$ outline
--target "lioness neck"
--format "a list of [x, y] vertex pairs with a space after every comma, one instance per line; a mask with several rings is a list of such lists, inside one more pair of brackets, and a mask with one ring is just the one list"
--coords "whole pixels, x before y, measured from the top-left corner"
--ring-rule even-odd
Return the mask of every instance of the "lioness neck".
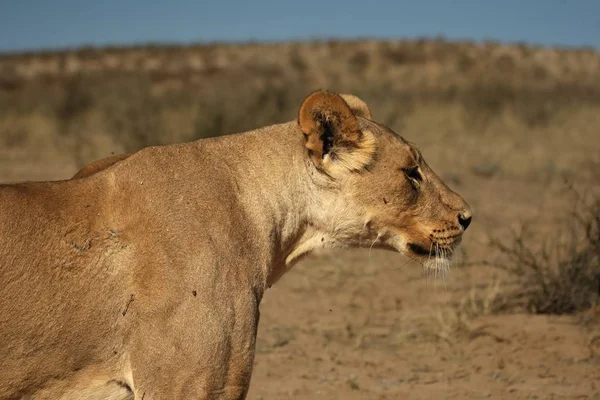
[[218, 153], [221, 166], [231, 171], [230, 176], [236, 189], [237, 200], [254, 226], [252, 230], [258, 234], [253, 240], [269, 250], [268, 259], [262, 274], [266, 279], [265, 285], [270, 286], [280, 278], [300, 258], [314, 249], [325, 245], [331, 240], [320, 220], [318, 209], [324, 206], [326, 188], [331, 184], [328, 179], [320, 174], [307, 156], [303, 135], [295, 122], [268, 127], [243, 134], [226, 136], [205, 143], [201, 141], [197, 142], [200, 147], [214, 147]]

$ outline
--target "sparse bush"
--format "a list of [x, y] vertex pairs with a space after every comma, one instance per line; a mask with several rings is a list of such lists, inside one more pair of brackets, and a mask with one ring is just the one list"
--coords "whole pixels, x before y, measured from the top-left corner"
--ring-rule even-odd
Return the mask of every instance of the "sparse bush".
[[358, 74], [362, 74], [366, 70], [369, 65], [370, 61], [370, 55], [364, 51], [360, 50], [353, 54], [348, 61], [351, 70]]
[[291, 53], [290, 55], [290, 59], [289, 61], [291, 66], [297, 71], [301, 73], [304, 73], [309, 67], [308, 63], [300, 52], [298, 48], [294, 48]]
[[537, 250], [533, 245], [533, 240], [523, 232], [516, 234], [508, 244], [495, 240], [493, 244], [507, 259], [498, 266], [519, 280], [520, 288], [507, 294], [504, 307], [521, 308], [533, 313], [548, 314], [563, 314], [583, 311], [599, 303], [600, 297], [600, 198], [596, 198], [589, 206], [578, 200], [578, 206], [573, 215], [572, 222], [567, 238], [557, 236]]
[[57, 109], [57, 118], [64, 124], [68, 124], [75, 118], [93, 106], [93, 98], [83, 77], [76, 76], [68, 79], [64, 84], [64, 95], [63, 100], [59, 105]]
[[165, 144], [164, 135], [162, 129], [161, 110], [165, 108], [166, 104], [152, 95], [152, 87], [150, 81], [147, 77], [137, 77], [124, 75], [115, 77], [112, 81], [107, 82], [107, 88], [102, 88], [98, 96], [103, 98], [100, 107], [107, 118], [106, 122], [110, 133], [117, 142], [121, 143], [126, 151], [131, 152], [147, 146]]
[[89, 90], [83, 77], [78, 76], [68, 78], [64, 86], [64, 93], [62, 101], [57, 106], [56, 113], [59, 124], [59, 130], [60, 140], [65, 137], [71, 138], [72, 148], [72, 152], [77, 165], [81, 166], [85, 164], [83, 157], [83, 148], [87, 140], [85, 133], [81, 125], [81, 119], [85, 112], [92, 108], [94, 104], [93, 97]]
[[8, 148], [17, 148], [27, 143], [28, 137], [28, 132], [19, 127], [11, 127], [4, 132], [0, 137], [0, 143], [4, 146]]

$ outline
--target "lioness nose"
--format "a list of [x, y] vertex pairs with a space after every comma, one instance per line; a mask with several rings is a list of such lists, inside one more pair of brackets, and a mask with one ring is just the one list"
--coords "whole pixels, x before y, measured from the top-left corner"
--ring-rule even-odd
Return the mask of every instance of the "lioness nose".
[[458, 214], [458, 221], [463, 230], [466, 230], [470, 224], [472, 219], [471, 213], [468, 211], [464, 211]]

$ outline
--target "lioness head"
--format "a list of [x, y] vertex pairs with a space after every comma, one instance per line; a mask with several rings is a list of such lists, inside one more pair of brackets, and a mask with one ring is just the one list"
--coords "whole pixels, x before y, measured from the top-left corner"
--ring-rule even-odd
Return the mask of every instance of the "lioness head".
[[422, 263], [427, 267], [438, 268], [446, 266], [471, 221], [471, 211], [467, 203], [457, 194], [448, 188], [426, 163], [419, 150], [388, 128], [371, 120], [371, 113], [366, 104], [355, 96], [339, 95], [324, 91], [318, 91], [306, 97], [299, 111], [298, 124], [305, 137], [308, 157], [318, 171], [312, 179], [328, 187], [331, 194], [322, 204], [318, 219], [321, 225], [329, 225], [322, 232], [334, 232], [329, 239], [324, 235], [320, 240], [367, 247], [387, 248], [400, 252]]

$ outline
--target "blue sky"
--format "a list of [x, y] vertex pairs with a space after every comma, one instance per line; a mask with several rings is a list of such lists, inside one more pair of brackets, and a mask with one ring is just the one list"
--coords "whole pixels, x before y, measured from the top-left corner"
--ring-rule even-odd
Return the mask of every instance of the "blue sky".
[[394, 39], [443, 36], [450, 39], [493, 40], [504, 42], [520, 41], [537, 44], [568, 46], [592, 46], [600, 49], [600, 0], [448, 0], [376, 1], [372, 0], [322, 1], [311, 0], [293, 1], [258, 0], [233, 2], [228, 0], [193, 1], [119, 0], [0, 0], [0, 52], [7, 52], [38, 49], [74, 47], [89, 45], [97, 46], [157, 42], [183, 43], [221, 41], [279, 41], [313, 38], [387, 38]]

